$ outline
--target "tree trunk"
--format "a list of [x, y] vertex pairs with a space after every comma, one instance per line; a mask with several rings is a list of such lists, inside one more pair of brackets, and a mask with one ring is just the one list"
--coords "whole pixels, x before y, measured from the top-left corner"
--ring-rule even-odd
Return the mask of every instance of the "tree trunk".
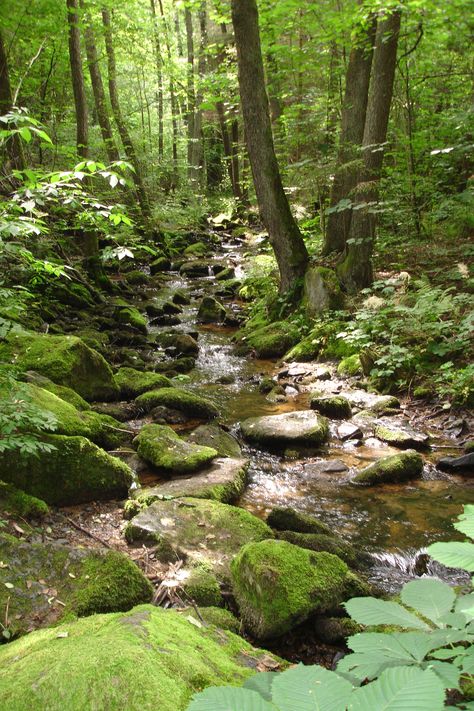
[[291, 212], [287, 198], [284, 192], [274, 148], [269, 109], [269, 104], [264, 81], [264, 73], [260, 42], [256, 0], [232, 0], [232, 14], [237, 52], [239, 76], [239, 83], [246, 139], [260, 214], [269, 234], [269, 238], [275, 253], [280, 273], [280, 291], [284, 292], [295, 287], [299, 278], [304, 275], [308, 260], [308, 255], [300, 232]]
[[69, 34], [69, 53], [76, 118], [76, 137], [77, 153], [81, 158], [86, 159], [88, 155], [88, 115], [87, 102], [82, 65], [80, 39], [78, 5], [78, 0], [66, 0], [68, 14]]
[[343, 261], [338, 266], [338, 273], [348, 292], [353, 293], [370, 285], [373, 280], [372, 257], [375, 234], [375, 209], [378, 199], [378, 188], [383, 160], [393, 89], [401, 14], [395, 12], [383, 19], [378, 24], [371, 82], [363, 140], [363, 164], [355, 191], [355, 208], [352, 215], [349, 236]]
[[108, 64], [108, 79], [109, 93], [112, 110], [120, 137], [128, 157], [134, 168], [133, 178], [135, 183], [137, 197], [145, 225], [148, 229], [151, 215], [148, 199], [143, 182], [141, 171], [134, 145], [125, 122], [122, 115], [118, 94], [116, 75], [115, 53], [113, 43], [110, 14], [106, 8], [102, 8], [102, 16]]
[[176, 188], [179, 181], [178, 156], [178, 106], [175, 89], [175, 83], [174, 72], [172, 64], [172, 56], [168, 30], [162, 0], [158, 0], [159, 4], [161, 18], [164, 30], [166, 48], [169, 67], [169, 81], [170, 103], [172, 126], [172, 150], [173, 172], [172, 189]]
[[163, 88], [163, 60], [161, 54], [161, 45], [159, 33], [158, 20], [156, 13], [156, 9], [155, 0], [150, 0], [153, 23], [155, 58], [157, 77], [157, 102], [158, 124], [158, 151], [159, 159], [162, 160], [164, 155], [164, 103], [163, 99], [164, 95]]
[[[90, 18], [86, 17], [84, 34], [85, 38], [86, 53], [94, 98], [95, 107], [98, 121], [105, 146], [109, 162], [119, 161], [119, 154], [114, 139], [113, 135], [107, 107], [105, 94], [99, 62], [93, 29], [90, 23]], [[81, 0], [81, 9], [84, 10], [84, 0]]]
[[[352, 192], [356, 185], [359, 171], [360, 149], [362, 144], [366, 114], [376, 26], [376, 21], [374, 17], [351, 51], [346, 76], [345, 93], [342, 112], [341, 128], [336, 166], [329, 204], [333, 209], [344, 199], [350, 199]], [[332, 252], [340, 252], [344, 250], [349, 231], [351, 218], [351, 206], [344, 209], [330, 212], [328, 216], [323, 252], [326, 255]]]
[[194, 44], [192, 15], [190, 9], [186, 6], [185, 11], [186, 45], [187, 45], [187, 108], [186, 113], [187, 135], [187, 147], [188, 177], [192, 187], [196, 187], [199, 180], [199, 164], [196, 166], [196, 150], [195, 141], [199, 141], [199, 137], [197, 134], [199, 128], [197, 125], [195, 79], [195, 65]]
[[[0, 31], [0, 115], [6, 114], [10, 112], [12, 108], [12, 98], [7, 59], [3, 38]], [[20, 138], [15, 134], [6, 142], [6, 151], [8, 158], [9, 164], [8, 168], [19, 170], [23, 170], [25, 165], [22, 147]]]

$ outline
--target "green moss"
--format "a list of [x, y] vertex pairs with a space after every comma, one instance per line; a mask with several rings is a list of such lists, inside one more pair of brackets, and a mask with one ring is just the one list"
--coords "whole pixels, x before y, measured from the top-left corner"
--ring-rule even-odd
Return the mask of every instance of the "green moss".
[[352, 410], [349, 402], [344, 396], [325, 396], [313, 395], [311, 398], [311, 408], [316, 410], [325, 416], [336, 419], [350, 419], [352, 416]]
[[185, 711], [193, 694], [210, 685], [241, 685], [254, 671], [263, 653], [232, 633], [209, 627], [198, 628], [178, 612], [146, 605], [138, 607], [131, 612], [94, 616], [52, 629], [36, 632], [0, 649], [0, 707], [20, 711], [47, 709], [51, 711], [82, 711], [86, 708], [116, 711], [139, 709], [143, 711]]
[[242, 454], [240, 445], [235, 437], [216, 425], [210, 424], [207, 424], [198, 426], [188, 437], [188, 441], [193, 443], [212, 447], [217, 450], [220, 456], [235, 458], [239, 458]]
[[288, 351], [285, 356], [285, 361], [292, 361], [303, 362], [315, 360], [319, 354], [321, 347], [320, 339], [315, 334], [311, 333], [303, 339]]
[[396, 423], [393, 424], [379, 420], [375, 423], [374, 430], [374, 436], [386, 443], [404, 449], [411, 447], [417, 449], [429, 449], [429, 437], [421, 432], [417, 432], [407, 425], [399, 425]]
[[336, 556], [325, 552], [315, 553], [293, 545], [285, 541], [280, 540], [246, 544], [232, 562], [231, 569], [233, 589], [245, 627], [250, 632], [258, 638], [263, 639], [282, 635], [314, 613], [320, 613], [337, 606], [344, 598], [346, 580], [348, 573], [347, 565]]
[[202, 323], [222, 323], [226, 317], [226, 309], [218, 300], [211, 296], [204, 296], [199, 306], [197, 317], [197, 320]]
[[219, 271], [216, 275], [216, 280], [221, 281], [229, 281], [235, 278], [235, 270], [231, 267], [227, 267]]
[[91, 501], [126, 497], [128, 489], [134, 479], [133, 474], [129, 467], [117, 458], [111, 456], [84, 437], [76, 436], [50, 435], [42, 439], [56, 448], [50, 452], [40, 452], [35, 456], [18, 456], [16, 452], [4, 452], [0, 454], [0, 469], [4, 480], [34, 496], [54, 505], [65, 505]]
[[10, 484], [4, 482], [0, 480], [0, 508], [13, 514], [26, 518], [42, 518], [49, 513], [49, 509], [46, 503], [42, 500], [28, 494]]
[[134, 398], [149, 390], [156, 389], [163, 387], [170, 387], [172, 382], [164, 375], [152, 372], [142, 371], [127, 367], [121, 367], [115, 375], [115, 381], [119, 388], [120, 392], [120, 397], [125, 398]]
[[346, 376], [354, 376], [358, 374], [362, 373], [362, 366], [359, 354], [354, 354], [342, 359], [337, 368], [338, 374]]
[[149, 277], [143, 272], [139, 270], [132, 270], [126, 274], [126, 280], [129, 284], [134, 285], [143, 285], [148, 283]]
[[207, 570], [203, 567], [197, 567], [192, 569], [189, 576], [182, 582], [182, 587], [186, 595], [194, 601], [199, 606], [205, 607], [212, 606], [218, 607], [222, 602], [222, 597], [219, 583], [216, 577], [211, 571]]
[[317, 552], [325, 551], [336, 555], [344, 561], [349, 567], [359, 567], [360, 563], [360, 552], [355, 550], [352, 545], [333, 535], [317, 533], [300, 533], [292, 531], [282, 531], [278, 533], [278, 538], [303, 548]]
[[136, 402], [146, 413], [158, 406], [163, 406], [177, 410], [189, 416], [205, 419], [211, 419], [219, 416], [219, 411], [215, 404], [208, 399], [182, 389], [165, 387], [157, 390], [146, 392], [136, 398]]
[[413, 391], [413, 397], [416, 399], [432, 399], [434, 396], [434, 391], [432, 387], [428, 385], [420, 385], [415, 387]]
[[146, 335], [148, 331], [146, 318], [133, 306], [128, 305], [126, 306], [120, 306], [115, 313], [115, 317], [119, 323], [131, 326], [135, 328], [142, 333]]
[[165, 425], [149, 424], [143, 427], [133, 442], [139, 446], [137, 450], [140, 457], [151, 463], [156, 467], [170, 473], [183, 473], [192, 472], [204, 466], [218, 455], [217, 451], [212, 448], [189, 443], [179, 437], [171, 427]]
[[0, 360], [13, 363], [22, 371], [33, 370], [47, 377], [55, 383], [71, 388], [88, 401], [114, 399], [118, 394], [118, 389], [114, 381], [111, 368], [100, 354], [86, 346], [81, 339], [73, 336], [54, 336], [42, 334], [22, 334], [10, 334], [7, 339], [0, 344]]
[[90, 404], [77, 393], [69, 387], [56, 384], [47, 378], [31, 372], [28, 376], [28, 381], [44, 390], [51, 392], [65, 402], [67, 402], [78, 410], [90, 410]]
[[471, 441], [466, 442], [464, 446], [464, 451], [466, 454], [474, 452], [474, 440], [469, 440]]
[[283, 321], [270, 324], [253, 330], [244, 330], [238, 334], [237, 339], [245, 348], [249, 352], [253, 352], [257, 358], [274, 358], [282, 356], [293, 346], [299, 341], [300, 337], [298, 328], [289, 322]]
[[183, 253], [186, 256], [191, 256], [199, 257], [207, 255], [210, 251], [210, 247], [203, 242], [197, 242], [186, 247]]
[[[210, 624], [222, 630], [227, 630], [236, 634], [240, 634], [241, 630], [241, 622], [228, 610], [221, 607], [208, 606], [200, 608], [199, 611], [200, 615], [206, 624]], [[190, 614], [194, 616], [191, 609]]]
[[389, 482], [398, 482], [421, 477], [423, 470], [423, 459], [419, 453], [412, 451], [408, 451], [396, 455], [383, 458], [358, 473], [352, 482], [357, 484], [372, 485]]
[[274, 507], [269, 514], [267, 518], [268, 525], [277, 530], [284, 531], [291, 531], [299, 533], [331, 535], [331, 530], [328, 526], [312, 516], [295, 510], [289, 507]]
[[322, 618], [317, 620], [314, 627], [316, 634], [321, 641], [326, 644], [335, 645], [345, 641], [349, 637], [362, 631], [362, 627], [354, 621], [348, 618], [327, 617], [329, 618]]
[[159, 272], [166, 271], [170, 270], [171, 266], [171, 263], [169, 258], [163, 256], [153, 260], [150, 264], [150, 270], [152, 275], [153, 275]]

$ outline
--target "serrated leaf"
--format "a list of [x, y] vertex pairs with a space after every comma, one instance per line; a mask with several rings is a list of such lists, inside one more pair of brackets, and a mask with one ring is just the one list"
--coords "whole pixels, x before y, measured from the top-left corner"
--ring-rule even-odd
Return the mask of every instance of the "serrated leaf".
[[246, 688], [218, 687], [210, 687], [194, 696], [186, 711], [278, 711], [277, 707], [264, 699], [255, 691]]
[[435, 560], [449, 567], [456, 568], [460, 568], [474, 573], [474, 544], [467, 542], [449, 542], [447, 543], [439, 542], [431, 545], [427, 548], [427, 553]]
[[402, 627], [423, 630], [430, 630], [429, 626], [399, 604], [391, 601], [381, 600], [369, 597], [352, 598], [344, 605], [350, 616], [357, 622], [364, 625], [396, 625]]
[[439, 580], [426, 578], [412, 581], [405, 584], [402, 589], [401, 594], [401, 601], [406, 605], [413, 608], [421, 614], [435, 623], [444, 615], [450, 612], [454, 604], [456, 597], [455, 593], [450, 586]]
[[429, 668], [433, 670], [442, 682], [445, 688], [454, 689], [459, 689], [460, 670], [453, 664], [448, 662], [433, 660], [430, 664]]
[[318, 666], [306, 666], [300, 665], [278, 675], [272, 685], [272, 698], [280, 711], [337, 711], [345, 711], [350, 696], [353, 690], [352, 684], [347, 681], [334, 672]]
[[274, 679], [278, 676], [278, 672], [262, 672], [256, 674], [245, 681], [243, 685], [244, 688], [252, 689], [261, 695], [265, 700], [270, 701], [272, 700], [272, 694], [271, 690]]
[[470, 617], [474, 617], [474, 615], [470, 612], [474, 607], [474, 593], [469, 593], [471, 594], [460, 596], [457, 600], [455, 606], [455, 612], [458, 613], [468, 614]]
[[463, 513], [458, 517], [458, 521], [453, 524], [454, 528], [468, 536], [470, 538], [474, 539], [474, 505], [465, 505]]
[[385, 670], [378, 680], [354, 691], [348, 709], [354, 711], [443, 711], [445, 694], [443, 685], [441, 681], [432, 670], [422, 670], [414, 668], [400, 667]]

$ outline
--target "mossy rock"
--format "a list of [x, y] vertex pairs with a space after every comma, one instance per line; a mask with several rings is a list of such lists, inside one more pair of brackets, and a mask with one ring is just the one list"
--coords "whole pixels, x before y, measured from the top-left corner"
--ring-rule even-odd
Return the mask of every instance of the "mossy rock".
[[56, 384], [48, 378], [47, 378], [32, 371], [26, 374], [28, 382], [52, 393], [78, 410], [90, 410], [91, 406], [88, 402], [72, 389], [66, 386]]
[[337, 371], [339, 375], [348, 376], [354, 376], [362, 373], [362, 366], [359, 354], [354, 354], [346, 357], [341, 360], [337, 367]]
[[386, 420], [377, 420], [374, 427], [374, 436], [392, 446], [404, 449], [409, 448], [420, 450], [424, 450], [429, 449], [429, 436], [423, 432], [414, 430], [410, 425], [398, 422], [393, 422]]
[[21, 634], [35, 628], [48, 626], [66, 616], [85, 616], [102, 612], [125, 611], [137, 604], [151, 600], [153, 588], [142, 572], [128, 556], [120, 552], [77, 548], [50, 543], [30, 543], [0, 534], [0, 559], [9, 563], [6, 567], [0, 567], [0, 608], [4, 610], [9, 597], [10, 629], [13, 634]]
[[197, 316], [198, 322], [206, 324], [211, 323], [221, 323], [225, 321], [227, 313], [225, 307], [218, 300], [211, 296], [204, 296], [199, 305]]
[[159, 344], [174, 354], [184, 355], [197, 357], [199, 350], [198, 342], [190, 334], [182, 333], [169, 332], [167, 333], [159, 334], [158, 339]]
[[115, 317], [118, 322], [125, 325], [131, 326], [136, 329], [141, 333], [147, 335], [148, 331], [146, 318], [142, 315], [138, 309], [130, 305], [123, 306], [119, 305], [115, 311]]
[[[240, 635], [242, 626], [240, 621], [228, 610], [221, 607], [208, 606], [199, 608], [199, 614], [206, 625], [213, 625], [219, 629], [226, 630]], [[189, 614], [199, 620], [199, 618], [193, 609], [185, 611]]]
[[294, 361], [299, 362], [308, 362], [316, 359], [321, 351], [321, 340], [313, 333], [312, 332], [289, 350], [284, 356], [284, 360], [290, 362]]
[[196, 566], [189, 571], [189, 575], [182, 581], [181, 586], [185, 594], [185, 598], [189, 598], [200, 607], [219, 607], [222, 602], [222, 597], [219, 582], [214, 574], [203, 566]]
[[237, 335], [237, 341], [244, 347], [247, 352], [253, 352], [257, 358], [277, 358], [282, 356], [301, 339], [298, 328], [289, 322], [282, 321], [270, 324], [250, 331], [246, 330]]
[[163, 387], [171, 387], [171, 381], [164, 375], [152, 372], [141, 371], [128, 367], [121, 367], [114, 376], [119, 389], [120, 397], [127, 399], [135, 398], [145, 392]]
[[220, 456], [235, 458], [240, 458], [242, 453], [241, 448], [237, 439], [220, 427], [213, 424], [203, 424], [197, 428], [187, 437], [188, 441], [193, 443], [212, 447], [217, 450]]
[[373, 464], [358, 473], [353, 480], [354, 484], [370, 485], [406, 481], [412, 479], [421, 478], [423, 471], [423, 460], [420, 454], [414, 451], [407, 451], [399, 454], [382, 458]]
[[319, 640], [328, 645], [337, 645], [343, 643], [349, 637], [361, 632], [363, 628], [353, 620], [348, 618], [328, 617], [315, 619], [314, 628], [315, 632]]
[[180, 305], [187, 305], [190, 303], [190, 299], [188, 295], [182, 290], [178, 289], [173, 294], [171, 299], [173, 303]]
[[17, 711], [64, 711], [82, 711], [86, 708], [113, 711], [139, 709], [143, 711], [185, 711], [193, 695], [207, 686], [240, 685], [253, 674], [265, 653], [234, 634], [212, 627], [197, 627], [177, 611], [142, 605], [129, 612], [94, 616], [33, 633], [0, 649], [0, 707]]
[[162, 560], [176, 560], [176, 556], [186, 559], [191, 563], [207, 563], [220, 581], [229, 581], [229, 563], [244, 544], [250, 541], [258, 541], [273, 537], [273, 532], [264, 522], [243, 509], [207, 499], [187, 498], [164, 501], [156, 501], [132, 519], [125, 529], [126, 539], [131, 542], [147, 541], [156, 546], [156, 556]]
[[272, 447], [282, 447], [290, 445], [313, 447], [317, 447], [327, 441], [329, 434], [328, 421], [311, 410], [305, 410], [267, 416], [249, 418], [240, 423], [242, 434], [247, 441], [260, 445]]
[[[318, 533], [300, 533], [292, 531], [280, 531], [277, 535], [278, 538], [303, 548], [317, 552], [328, 552], [338, 556], [351, 568], [357, 568], [361, 565], [360, 554], [352, 545], [333, 535]], [[369, 558], [364, 558], [364, 562], [368, 562]]]
[[133, 270], [126, 273], [126, 279], [127, 283], [134, 286], [138, 286], [147, 284], [149, 280], [149, 276], [142, 271], [138, 270]]
[[352, 410], [349, 402], [344, 396], [325, 396], [313, 395], [310, 402], [311, 408], [316, 410], [323, 415], [333, 419], [350, 419], [352, 416]]
[[10, 334], [0, 345], [0, 360], [14, 364], [22, 371], [33, 370], [47, 377], [55, 383], [71, 388], [87, 401], [101, 400], [106, 401], [115, 399], [118, 395], [118, 389], [114, 381], [112, 370], [101, 354], [91, 349], [79, 338], [72, 336], [55, 336], [40, 334]]
[[189, 257], [199, 257], [204, 256], [210, 253], [211, 249], [209, 245], [208, 245], [203, 242], [199, 241], [186, 247], [183, 252], [184, 256]]
[[219, 410], [213, 402], [201, 396], [182, 389], [165, 387], [157, 390], [153, 390], [144, 393], [135, 399], [137, 404], [144, 412], [150, 412], [154, 407], [163, 406], [177, 410], [190, 417], [195, 417], [199, 419], [213, 419], [219, 415]]
[[169, 271], [171, 268], [171, 262], [169, 258], [162, 256], [154, 260], [150, 264], [150, 271], [152, 275], [156, 274], [163, 271]]
[[315, 534], [332, 535], [331, 529], [325, 524], [314, 517], [289, 507], [274, 507], [267, 516], [267, 521], [268, 525], [277, 530], [282, 531], [289, 531], [307, 534]]
[[30, 495], [8, 483], [4, 482], [0, 480], [0, 511], [2, 511], [28, 519], [32, 518], [37, 519], [41, 519], [49, 513], [49, 506], [42, 500]]
[[189, 443], [179, 437], [171, 427], [165, 425], [149, 424], [143, 427], [138, 435], [134, 440], [139, 456], [157, 468], [171, 474], [183, 474], [195, 471], [202, 468], [218, 455], [217, 451], [213, 448]]
[[86, 502], [95, 500], [120, 499], [126, 498], [128, 490], [135, 478], [129, 467], [117, 458], [111, 456], [84, 437], [76, 436], [70, 437], [62, 435], [42, 436], [43, 441], [55, 448], [51, 451], [39, 452], [35, 455], [18, 457], [16, 452], [9, 451], [0, 453], [0, 468], [3, 480], [50, 504], [59, 506]]
[[[207, 277], [212, 269], [209, 260], [194, 260], [190, 261], [187, 261], [180, 266], [179, 271], [181, 275], [192, 278], [195, 277]], [[221, 264], [222, 268], [225, 267]]]
[[313, 614], [320, 614], [334, 608], [345, 599], [347, 577], [349, 573], [347, 565], [335, 555], [325, 552], [315, 553], [282, 540], [268, 540], [245, 545], [232, 562], [231, 569], [233, 590], [245, 628], [259, 640], [282, 636]]
[[311, 316], [315, 316], [329, 310], [338, 310], [343, 308], [344, 304], [344, 296], [335, 272], [328, 268], [317, 266], [307, 268], [304, 279], [303, 302], [307, 312]]
[[464, 445], [464, 452], [467, 454], [474, 453], [474, 440], [468, 440]]
[[235, 278], [235, 272], [234, 268], [230, 267], [226, 267], [220, 271], [216, 274], [216, 280], [225, 282], [231, 280]]

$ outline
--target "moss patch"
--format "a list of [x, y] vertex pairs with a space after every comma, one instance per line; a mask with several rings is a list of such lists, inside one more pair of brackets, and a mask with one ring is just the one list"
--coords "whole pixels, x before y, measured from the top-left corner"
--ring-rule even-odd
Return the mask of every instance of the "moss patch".
[[197, 567], [192, 569], [189, 576], [182, 582], [182, 587], [187, 597], [191, 598], [198, 606], [206, 607], [211, 606], [218, 607], [222, 602], [222, 597], [219, 583], [215, 575], [204, 567]]
[[198, 426], [188, 437], [188, 441], [193, 443], [212, 447], [217, 450], [220, 456], [235, 458], [241, 457], [241, 448], [236, 438], [218, 426], [213, 424], [206, 424]]
[[28, 494], [12, 485], [0, 480], [0, 509], [24, 518], [42, 518], [49, 513], [48, 505], [42, 500]]
[[146, 412], [150, 412], [154, 407], [163, 406], [177, 410], [191, 417], [195, 417], [203, 419], [213, 419], [219, 415], [219, 410], [213, 402], [200, 396], [182, 389], [165, 387], [158, 390], [153, 390], [144, 393], [136, 398], [136, 403]]
[[267, 518], [268, 525], [277, 530], [284, 531], [291, 531], [300, 533], [317, 534], [332, 535], [331, 529], [328, 526], [312, 516], [295, 510], [289, 507], [274, 507], [269, 514]]
[[164, 387], [170, 387], [172, 382], [164, 375], [152, 372], [141, 371], [128, 367], [121, 367], [115, 375], [115, 381], [118, 386], [120, 397], [127, 399], [135, 398], [143, 393], [147, 391]]
[[165, 425], [149, 424], [143, 427], [133, 442], [138, 445], [138, 455], [158, 468], [170, 473], [188, 473], [203, 467], [218, 455], [215, 449], [186, 442], [177, 435], [171, 427]]
[[381, 483], [385, 483], [398, 482], [421, 477], [423, 470], [423, 461], [422, 456], [413, 451], [408, 451], [396, 455], [383, 458], [358, 473], [352, 483], [367, 485], [373, 485]]
[[298, 342], [300, 338], [299, 329], [294, 325], [285, 321], [281, 321], [251, 330], [245, 329], [238, 334], [236, 339], [243, 348], [248, 352], [253, 352], [257, 358], [275, 358], [283, 356], [286, 352]]
[[282, 531], [278, 533], [278, 538], [303, 548], [317, 552], [321, 552], [325, 551], [336, 555], [344, 561], [349, 567], [357, 567], [360, 565], [359, 552], [350, 544], [345, 542], [341, 539], [331, 535], [316, 533], [299, 533], [292, 531]]
[[341, 360], [337, 367], [337, 371], [339, 375], [350, 376], [354, 376], [358, 374], [362, 373], [362, 366], [359, 354], [353, 354]]
[[321, 414], [334, 419], [349, 419], [352, 415], [352, 410], [349, 402], [344, 396], [325, 396], [313, 395], [311, 398], [311, 408], [316, 410], [321, 413]]

